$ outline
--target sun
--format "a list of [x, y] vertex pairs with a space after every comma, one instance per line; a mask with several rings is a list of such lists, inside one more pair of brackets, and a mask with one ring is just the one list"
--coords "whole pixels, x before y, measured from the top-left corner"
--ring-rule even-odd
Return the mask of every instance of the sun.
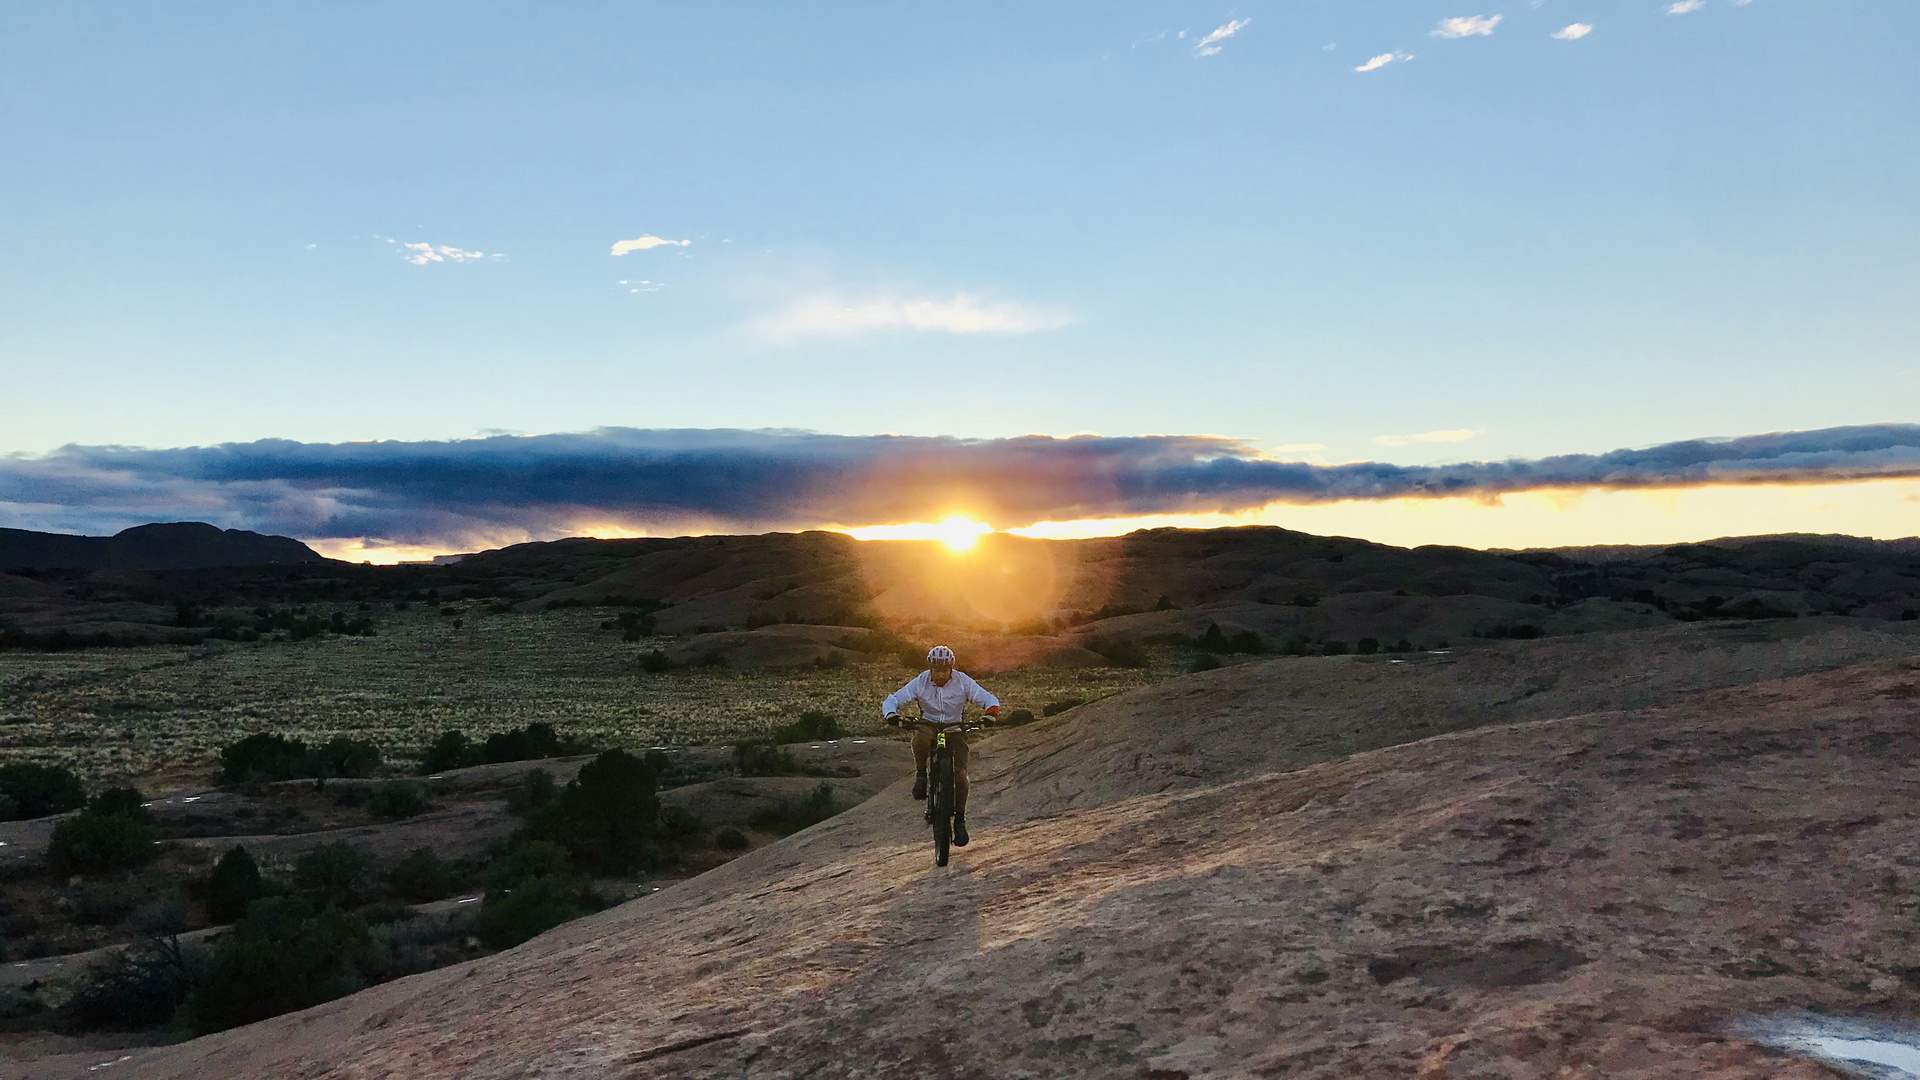
[[973, 520], [963, 515], [952, 515], [932, 526], [930, 530], [931, 538], [939, 540], [952, 552], [961, 553], [971, 550], [977, 543], [981, 536], [994, 531], [991, 526]]

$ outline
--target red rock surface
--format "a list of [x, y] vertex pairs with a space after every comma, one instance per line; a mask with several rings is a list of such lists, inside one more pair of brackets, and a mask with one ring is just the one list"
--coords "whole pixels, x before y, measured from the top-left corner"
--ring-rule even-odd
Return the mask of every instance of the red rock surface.
[[[120, 1055], [67, 1056], [5, 1067], [0, 1076], [277, 1077], [1370, 1077], [1483, 1078], [1821, 1077], [1834, 1074], [1725, 1034], [1729, 1018], [1779, 1008], [1895, 1018], [1914, 1015], [1920, 866], [1920, 662], [1888, 661], [1682, 696], [1664, 705], [1465, 730], [1280, 771], [1234, 769], [1232, 747], [1285, 744], [1298, 667], [1242, 668], [1153, 687], [1000, 736], [980, 748], [973, 845], [938, 871], [903, 784], [845, 815], [673, 889], [567, 926], [506, 954], [389, 984], [313, 1010], [95, 1067]], [[1422, 700], [1422, 675], [1367, 700]], [[1178, 707], [1188, 693], [1232, 708]], [[1101, 738], [1085, 726], [1104, 715], [1115, 726]]]

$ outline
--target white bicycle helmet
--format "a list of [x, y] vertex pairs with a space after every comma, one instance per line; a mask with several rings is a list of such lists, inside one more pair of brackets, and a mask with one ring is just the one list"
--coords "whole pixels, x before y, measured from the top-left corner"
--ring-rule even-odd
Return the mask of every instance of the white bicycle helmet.
[[951, 668], [955, 661], [955, 654], [949, 647], [942, 645], [937, 645], [929, 650], [926, 658], [929, 666], [935, 668], [944, 667]]

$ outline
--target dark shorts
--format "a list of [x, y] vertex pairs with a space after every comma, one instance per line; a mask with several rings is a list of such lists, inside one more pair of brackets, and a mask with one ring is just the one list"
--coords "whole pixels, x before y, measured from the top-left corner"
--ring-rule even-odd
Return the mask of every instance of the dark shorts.
[[[912, 745], [917, 762], [930, 760], [936, 726], [919, 722], [914, 728], [912, 735]], [[970, 756], [965, 734], [956, 727], [947, 730], [947, 744], [952, 749], [956, 768], [963, 771], [967, 768]]]

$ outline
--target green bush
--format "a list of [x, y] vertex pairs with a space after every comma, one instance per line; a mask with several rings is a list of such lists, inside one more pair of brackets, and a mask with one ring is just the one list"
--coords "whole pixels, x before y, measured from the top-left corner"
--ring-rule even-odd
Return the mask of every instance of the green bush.
[[577, 863], [609, 872], [624, 872], [648, 861], [659, 822], [658, 777], [663, 762], [638, 757], [618, 749], [604, 752], [581, 768], [576, 779], [563, 790], [558, 805], [569, 825], [561, 842], [572, 851]]
[[1325, 642], [1322, 647], [1323, 654], [1327, 656], [1334, 656], [1345, 655], [1348, 651], [1348, 645], [1343, 641], [1331, 640]]
[[559, 789], [551, 772], [544, 769], [531, 769], [523, 775], [520, 786], [508, 795], [509, 811], [523, 816], [547, 806], [557, 798]]
[[130, 1031], [154, 1027], [171, 1020], [192, 989], [195, 964], [175, 936], [147, 939], [123, 950], [112, 952], [91, 966], [61, 1010], [60, 1026], [71, 1031]]
[[416, 816], [426, 811], [430, 805], [419, 785], [401, 780], [393, 780], [378, 785], [368, 796], [363, 805], [364, 809], [373, 816], [386, 820], [399, 820]]
[[1087, 640], [1086, 647], [1117, 667], [1138, 668], [1148, 666], [1149, 658], [1142, 646], [1134, 639], [1119, 637], [1096, 637]]
[[1008, 726], [1017, 726], [1030, 723], [1035, 720], [1035, 716], [1031, 710], [1023, 709], [1015, 709], [1001, 722]]
[[215, 923], [229, 923], [242, 917], [253, 900], [265, 895], [266, 889], [256, 862], [243, 847], [235, 846], [224, 854], [211, 872], [204, 887], [208, 916]]
[[560, 756], [565, 752], [561, 738], [551, 725], [543, 723], [533, 723], [524, 728], [489, 734], [481, 751], [481, 763], [490, 764], [542, 759]]
[[793, 833], [831, 817], [836, 813], [831, 785], [823, 781], [805, 798], [797, 800], [781, 800], [775, 805], [758, 809], [751, 815], [749, 822], [753, 827], [781, 835]]
[[495, 948], [507, 948], [525, 941], [551, 928], [602, 907], [600, 899], [586, 882], [570, 873], [526, 879], [504, 892], [489, 891], [484, 898], [475, 932], [484, 941]]
[[736, 852], [745, 850], [749, 845], [748, 837], [738, 829], [730, 826], [721, 828], [714, 834], [714, 846], [723, 851]]
[[1225, 633], [1221, 630], [1217, 624], [1210, 624], [1199, 640], [1198, 648], [1204, 651], [1219, 654], [1225, 654], [1233, 651], [1233, 646]]
[[88, 800], [87, 811], [99, 815], [121, 815], [145, 822], [150, 822], [151, 818], [146, 809], [144, 797], [137, 789], [130, 787], [117, 787], [103, 790]]
[[302, 741], [268, 733], [256, 733], [227, 746], [221, 752], [223, 771], [229, 782], [285, 780], [299, 778], [363, 778], [371, 775], [382, 764], [379, 748], [367, 741], [337, 737], [318, 747], [310, 748]]
[[1042, 712], [1045, 717], [1051, 717], [1068, 710], [1084, 704], [1084, 700], [1077, 698], [1068, 698], [1046, 703], [1043, 707]]
[[795, 721], [773, 728], [772, 741], [777, 744], [799, 743], [842, 738], [851, 733], [843, 728], [831, 714], [821, 710], [809, 710], [801, 713]]
[[1218, 669], [1222, 666], [1222, 661], [1215, 654], [1203, 652], [1195, 655], [1189, 666], [1189, 670], [1196, 673]]
[[458, 886], [451, 868], [429, 848], [418, 848], [395, 864], [386, 875], [388, 889], [399, 897], [412, 903], [426, 903], [444, 898], [456, 892]]
[[1376, 655], [1380, 650], [1380, 643], [1376, 638], [1367, 637], [1359, 639], [1357, 643], [1357, 652], [1361, 655]]
[[650, 673], [663, 673], [671, 670], [672, 664], [670, 660], [662, 650], [656, 648], [640, 654], [637, 662], [643, 671]]
[[122, 814], [100, 814], [87, 810], [56, 824], [46, 854], [47, 865], [59, 874], [99, 874], [133, 868], [154, 858], [157, 835], [152, 825], [138, 818]]
[[364, 920], [333, 907], [316, 914], [304, 901], [289, 896], [256, 900], [231, 931], [216, 941], [205, 972], [187, 998], [186, 1011], [191, 1026], [199, 1033], [217, 1031], [333, 1000], [364, 987], [379, 966]]
[[286, 779], [294, 776], [306, 756], [306, 745], [301, 741], [263, 732], [248, 736], [222, 749], [221, 758], [225, 777], [232, 782], [244, 782], [255, 779]]
[[0, 766], [0, 810], [6, 811], [0, 820], [28, 819], [63, 813], [83, 805], [86, 800], [85, 791], [78, 777], [66, 767], [24, 763]]
[[1244, 630], [1232, 636], [1230, 643], [1232, 651], [1236, 653], [1257, 655], [1265, 652], [1265, 644], [1260, 634], [1252, 630]]
[[735, 744], [733, 749], [736, 767], [740, 776], [764, 776], [795, 775], [801, 771], [801, 767], [791, 752], [771, 741], [743, 741]]
[[293, 879], [295, 887], [316, 907], [332, 906], [349, 907], [362, 890], [362, 884], [371, 862], [367, 854], [352, 844], [342, 841], [320, 845], [299, 856], [294, 865]]
[[427, 748], [419, 770], [424, 774], [438, 773], [472, 764], [477, 756], [471, 741], [465, 733], [458, 730], [449, 729], [444, 732]]

